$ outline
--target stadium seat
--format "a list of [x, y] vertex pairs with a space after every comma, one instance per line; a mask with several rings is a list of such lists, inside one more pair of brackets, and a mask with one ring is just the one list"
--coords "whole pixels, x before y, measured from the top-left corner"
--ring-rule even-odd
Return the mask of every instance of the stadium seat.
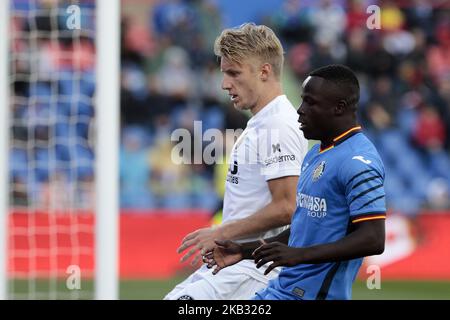
[[400, 109], [397, 115], [397, 122], [400, 129], [402, 133], [406, 136], [411, 136], [414, 128], [414, 126], [417, 120], [417, 114], [416, 110], [409, 108], [404, 108]]
[[25, 176], [27, 175], [28, 167], [28, 159], [27, 150], [23, 148], [12, 148], [9, 155], [9, 159], [10, 173], [14, 176]]
[[448, 179], [450, 179], [450, 160], [448, 155], [442, 150], [434, 152], [430, 154], [428, 158], [429, 167], [432, 173], [435, 177], [442, 177]]

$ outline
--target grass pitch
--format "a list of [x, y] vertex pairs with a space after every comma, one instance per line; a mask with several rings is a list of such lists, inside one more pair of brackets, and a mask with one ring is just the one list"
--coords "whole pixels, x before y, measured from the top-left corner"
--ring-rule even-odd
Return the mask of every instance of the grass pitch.
[[[381, 289], [368, 289], [365, 282], [361, 281], [356, 281], [353, 287], [353, 300], [450, 300], [450, 282], [442, 281], [381, 281]], [[53, 283], [46, 280], [37, 280], [33, 281], [25, 280], [16, 280], [10, 282], [10, 298], [23, 299], [93, 299], [93, 285], [92, 281], [82, 281], [80, 290], [68, 290], [65, 281], [60, 281]], [[120, 280], [120, 299], [129, 300], [161, 300], [175, 285], [184, 280], [185, 276], [179, 276], [165, 280], [153, 280], [149, 279], [133, 280]], [[35, 292], [35, 294], [30, 294], [30, 292]]]

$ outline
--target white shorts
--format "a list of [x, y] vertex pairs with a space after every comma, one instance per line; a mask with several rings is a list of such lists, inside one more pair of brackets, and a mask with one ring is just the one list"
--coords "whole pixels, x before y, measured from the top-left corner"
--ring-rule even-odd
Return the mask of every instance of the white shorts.
[[185, 280], [179, 284], [170, 292], [165, 296], [164, 300], [248, 300], [255, 296], [255, 293], [265, 288], [272, 277], [253, 276], [248, 272], [248, 268], [242, 267], [239, 263], [223, 269], [216, 275], [212, 275], [212, 269], [208, 269], [205, 264], [201, 267]]

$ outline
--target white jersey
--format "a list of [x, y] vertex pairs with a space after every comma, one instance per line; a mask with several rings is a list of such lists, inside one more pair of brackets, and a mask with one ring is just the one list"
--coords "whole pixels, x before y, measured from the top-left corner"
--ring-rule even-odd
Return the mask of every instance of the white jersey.
[[[253, 214], [268, 204], [272, 199], [267, 180], [288, 176], [299, 176], [302, 162], [308, 148], [307, 141], [299, 128], [298, 117], [295, 109], [285, 95], [280, 95], [273, 100], [249, 120], [245, 129], [234, 145], [230, 157], [230, 165], [227, 176], [224, 198], [223, 215], [223, 222], [245, 218]], [[241, 240], [246, 241], [274, 236], [284, 229], [279, 228], [255, 235]]]

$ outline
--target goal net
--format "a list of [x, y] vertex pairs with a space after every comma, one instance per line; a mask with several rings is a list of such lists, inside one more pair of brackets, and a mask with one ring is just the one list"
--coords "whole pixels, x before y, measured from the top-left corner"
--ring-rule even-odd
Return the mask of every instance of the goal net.
[[96, 209], [99, 201], [96, 195], [96, 181], [98, 177], [96, 166], [99, 124], [97, 105], [94, 94], [97, 90], [96, 73], [96, 0], [67, 1], [45, 0], [9, 0], [9, 133], [9, 193], [6, 237], [7, 241], [6, 268], [6, 297], [12, 299], [90, 299], [95, 297], [96, 235]]

